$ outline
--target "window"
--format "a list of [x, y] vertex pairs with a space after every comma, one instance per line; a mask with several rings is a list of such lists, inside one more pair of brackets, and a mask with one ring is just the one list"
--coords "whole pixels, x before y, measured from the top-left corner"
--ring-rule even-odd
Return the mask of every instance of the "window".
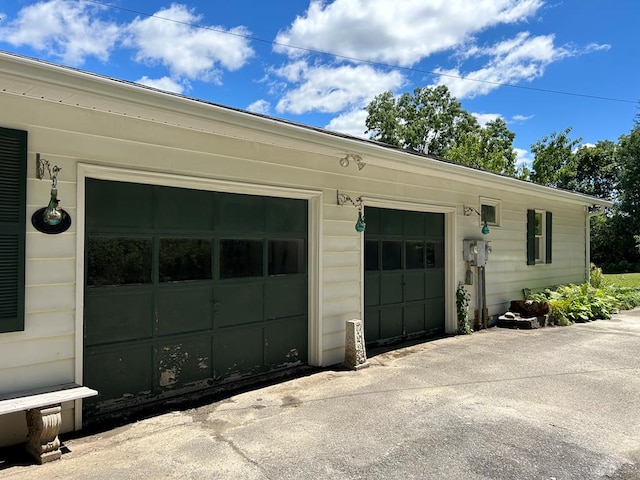
[[480, 213], [481, 213], [480, 220], [483, 225], [486, 222], [489, 226], [500, 226], [500, 202], [499, 200], [482, 197], [481, 196], [480, 201], [481, 206]]
[[3, 206], [0, 210], [0, 262], [3, 266], [0, 270], [0, 332], [24, 331], [24, 299], [26, 215], [26, 176], [27, 154], [27, 132], [16, 130], [0, 128], [0, 163], [2, 170], [0, 177], [0, 202]]
[[152, 263], [152, 238], [103, 237], [99, 236], [88, 237], [87, 248], [87, 285], [90, 287], [141, 284], [151, 283]]
[[224, 279], [242, 277], [254, 277], [263, 275], [263, 242], [259, 240], [229, 239], [222, 239], [220, 242], [220, 278]]
[[170, 282], [196, 280], [204, 280], [212, 278], [212, 244], [211, 240], [205, 239], [189, 239], [181, 238], [173, 239], [167, 238], [165, 239], [160, 239], [159, 258], [159, 278], [160, 282]]
[[530, 265], [552, 262], [552, 213], [547, 211], [535, 210], [532, 209], [527, 211], [527, 264]]
[[305, 273], [306, 269], [305, 248], [304, 240], [300, 239], [295, 239], [291, 240], [269, 240], [268, 245], [268, 275], [280, 275]]

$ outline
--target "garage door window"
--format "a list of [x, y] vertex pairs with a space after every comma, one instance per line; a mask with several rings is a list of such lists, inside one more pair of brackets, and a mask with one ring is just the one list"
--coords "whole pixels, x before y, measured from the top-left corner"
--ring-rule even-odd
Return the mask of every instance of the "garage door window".
[[365, 270], [370, 271], [379, 270], [379, 240], [369, 240], [365, 242]]
[[406, 266], [407, 269], [423, 269], [425, 265], [424, 252], [424, 242], [408, 241], [405, 244]]
[[152, 240], [147, 238], [97, 237], [88, 237], [88, 249], [87, 282], [88, 286], [100, 286], [151, 283], [152, 247]]
[[259, 240], [227, 239], [220, 240], [220, 278], [254, 277], [263, 275], [263, 242]]
[[159, 278], [160, 282], [169, 282], [212, 279], [212, 241], [208, 239], [160, 239], [159, 262]]
[[304, 240], [270, 240], [268, 244], [268, 269], [269, 275], [279, 275], [305, 273], [306, 269], [306, 262]]
[[402, 241], [382, 241], [382, 262], [383, 270], [397, 270], [402, 268]]

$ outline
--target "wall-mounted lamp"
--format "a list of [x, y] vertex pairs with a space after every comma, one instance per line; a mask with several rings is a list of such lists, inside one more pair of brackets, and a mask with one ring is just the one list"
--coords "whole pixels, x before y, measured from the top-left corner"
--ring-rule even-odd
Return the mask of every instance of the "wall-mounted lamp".
[[36, 155], [36, 177], [41, 180], [45, 177], [45, 170], [52, 181], [49, 204], [47, 206], [39, 209], [32, 215], [31, 221], [34, 228], [43, 233], [50, 234], [56, 234], [64, 232], [71, 226], [71, 218], [67, 212], [59, 207], [59, 200], [57, 197], [57, 175], [62, 169], [56, 165], [52, 168], [49, 162], [45, 159], [41, 158], [39, 152]]
[[[464, 215], [467, 216], [473, 215], [474, 213], [480, 216], [481, 218], [481, 213], [476, 209], [474, 207], [468, 206], [464, 206]], [[483, 235], [486, 235], [490, 233], [490, 231], [486, 220], [485, 220], [482, 227], [481, 231]]]
[[357, 166], [358, 170], [362, 170], [366, 165], [362, 160], [362, 159], [359, 155], [353, 154], [346, 154], [344, 158], [343, 156], [339, 161], [340, 165], [345, 168], [349, 166], [351, 161], [355, 162]]
[[356, 207], [358, 212], [358, 218], [356, 222], [355, 229], [356, 231], [361, 232], [365, 231], [366, 225], [365, 220], [362, 211], [363, 211], [362, 198], [357, 196], [354, 200], [348, 195], [338, 192], [337, 195], [337, 201], [338, 205], [342, 206], [348, 203]]

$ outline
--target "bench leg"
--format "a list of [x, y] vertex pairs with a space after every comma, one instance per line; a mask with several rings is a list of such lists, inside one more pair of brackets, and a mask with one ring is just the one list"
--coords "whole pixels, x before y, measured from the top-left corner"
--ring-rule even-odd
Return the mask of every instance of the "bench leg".
[[49, 462], [61, 458], [60, 441], [58, 436], [61, 426], [61, 405], [53, 406], [28, 410], [26, 414], [28, 430], [26, 449], [40, 464]]

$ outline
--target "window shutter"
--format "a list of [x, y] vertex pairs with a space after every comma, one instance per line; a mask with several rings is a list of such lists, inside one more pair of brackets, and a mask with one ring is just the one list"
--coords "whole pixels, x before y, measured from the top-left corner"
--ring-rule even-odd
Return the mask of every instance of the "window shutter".
[[546, 212], [545, 231], [545, 263], [552, 263], [552, 212]]
[[535, 210], [529, 209], [527, 212], [527, 265], [535, 265]]
[[27, 132], [10, 129], [0, 128], [0, 333], [5, 332], [24, 330], [24, 287], [25, 265], [26, 207], [26, 180]]

